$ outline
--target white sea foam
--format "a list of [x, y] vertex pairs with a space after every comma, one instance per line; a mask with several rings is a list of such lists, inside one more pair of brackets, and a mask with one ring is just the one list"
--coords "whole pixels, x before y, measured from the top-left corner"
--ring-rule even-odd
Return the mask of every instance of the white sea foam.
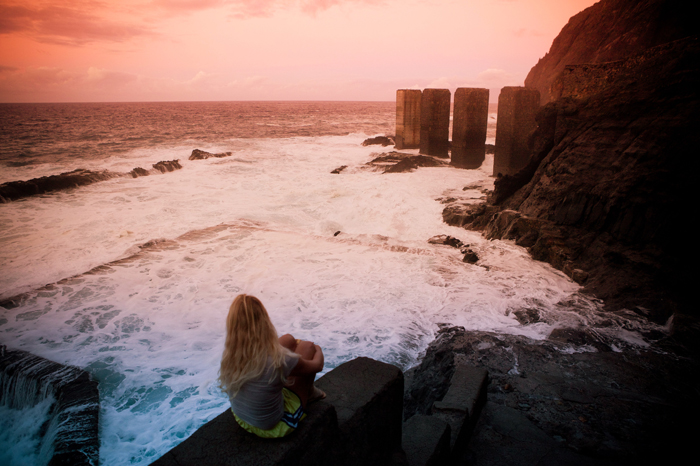
[[[441, 214], [443, 206], [438, 200], [474, 183], [491, 188], [492, 155], [481, 169], [422, 168], [412, 173], [388, 174], [350, 169], [348, 173], [330, 174], [339, 165], [361, 166], [379, 149], [360, 145], [363, 135], [233, 141], [198, 147], [213, 152], [234, 150], [232, 157], [187, 161], [185, 147], [138, 152], [104, 161], [100, 167], [119, 171], [179, 157], [184, 168], [170, 174], [110, 180], [75, 190], [2, 205], [1, 269], [0, 293], [5, 297], [73, 276], [49, 289], [29, 293], [30, 300], [18, 308], [0, 311], [0, 329], [3, 341], [46, 358], [87, 368], [101, 383], [101, 463], [111, 465], [150, 463], [228, 406], [216, 383], [226, 314], [231, 301], [240, 292], [257, 295], [265, 303], [279, 332], [314, 341], [325, 349], [326, 371], [356, 356], [368, 356], [406, 368], [414, 364], [437, 330], [439, 322], [542, 339], [555, 326], [582, 323], [598, 312], [598, 303], [578, 294], [579, 287], [549, 265], [531, 260], [525, 250], [507, 241], [487, 241], [479, 234], [443, 224]], [[471, 245], [481, 259], [476, 266], [463, 263], [458, 249], [426, 242], [436, 234], [450, 234]], [[519, 325], [512, 310], [537, 307], [543, 321], [529, 326]], [[154, 239], [168, 240], [149, 248], [138, 247]], [[89, 274], [82, 273], [102, 264], [110, 264]]]

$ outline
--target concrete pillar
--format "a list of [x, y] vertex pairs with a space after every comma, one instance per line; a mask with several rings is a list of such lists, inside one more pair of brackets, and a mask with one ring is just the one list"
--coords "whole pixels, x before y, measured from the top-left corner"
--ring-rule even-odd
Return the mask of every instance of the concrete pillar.
[[404, 149], [419, 148], [420, 144], [421, 93], [421, 90], [409, 89], [397, 90], [396, 101], [396, 122], [395, 147], [397, 150]]
[[425, 89], [422, 94], [421, 103], [420, 134], [420, 154], [448, 158], [449, 140], [450, 100], [451, 95], [449, 89]]
[[489, 90], [478, 88], [458, 88], [455, 93], [454, 98], [453, 125], [451, 155], [451, 165], [461, 168], [474, 169], [480, 167], [485, 158], [485, 143], [487, 131]]
[[527, 137], [536, 126], [535, 115], [540, 105], [540, 96], [539, 91], [533, 88], [519, 87], [504, 87], [499, 96], [496, 138], [493, 175], [514, 175], [528, 163], [530, 155], [527, 145]]

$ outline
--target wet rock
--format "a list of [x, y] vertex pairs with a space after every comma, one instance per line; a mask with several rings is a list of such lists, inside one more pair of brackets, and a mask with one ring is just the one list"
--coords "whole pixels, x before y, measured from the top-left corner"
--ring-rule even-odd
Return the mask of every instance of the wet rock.
[[332, 174], [339, 174], [348, 167], [346, 166], [348, 165], [343, 165], [339, 167], [330, 172]]
[[211, 153], [197, 149], [194, 149], [189, 157], [189, 160], [202, 160], [207, 159], [211, 157], [221, 158], [231, 156], [232, 152]]
[[119, 174], [107, 171], [94, 171], [83, 169], [77, 169], [70, 172], [65, 172], [58, 175], [52, 175], [33, 179], [26, 181], [18, 181], [8, 182], [0, 185], [0, 202], [7, 202], [34, 195], [60, 191], [87, 185], [97, 182], [107, 180], [119, 175]]
[[461, 251], [464, 255], [463, 259], [462, 261], [466, 263], [475, 264], [479, 259], [478, 255], [471, 249], [470, 248], [466, 248], [461, 250]]
[[384, 147], [390, 145], [394, 145], [394, 138], [390, 136], [376, 136], [378, 137], [368, 138], [362, 142], [362, 146], [375, 145], [380, 145]]
[[130, 172], [128, 173], [134, 178], [136, 178], [140, 176], [148, 176], [149, 172], [146, 170], [140, 167], [136, 167]]
[[462, 248], [466, 246], [462, 241], [457, 238], [447, 235], [438, 235], [430, 238], [428, 241], [431, 244], [441, 244], [451, 246], [457, 248]]
[[170, 161], [160, 161], [155, 164], [153, 164], [153, 168], [163, 173], [170, 172], [177, 170], [182, 168], [178, 160], [174, 160]]

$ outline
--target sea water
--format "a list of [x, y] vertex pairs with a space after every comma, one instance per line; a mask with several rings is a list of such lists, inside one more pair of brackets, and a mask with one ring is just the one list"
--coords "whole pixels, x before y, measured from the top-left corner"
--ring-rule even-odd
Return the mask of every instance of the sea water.
[[[442, 323], [542, 339], [556, 326], [594, 325], [603, 319], [599, 302], [580, 293], [579, 286], [545, 263], [533, 261], [524, 249], [508, 241], [488, 241], [479, 234], [442, 223], [443, 200], [454, 196], [481, 203], [484, 190], [493, 189], [492, 154], [477, 171], [449, 167], [421, 168], [409, 173], [383, 174], [364, 165], [387, 147], [360, 145], [366, 137], [394, 133], [394, 102], [222, 102], [214, 103], [58, 104], [0, 105], [0, 183], [56, 174], [79, 168], [126, 173], [137, 166], [148, 169], [157, 161], [179, 159], [182, 170], [137, 178], [121, 177], [83, 187], [0, 204], [0, 301], [24, 293], [21, 306], [0, 307], [0, 344], [88, 370], [100, 384], [100, 462], [106, 465], [149, 464], [229, 406], [216, 383], [228, 307], [238, 293], [254, 294], [264, 302], [279, 333], [313, 341], [325, 350], [325, 372], [352, 358], [364, 355], [406, 369], [416, 364]], [[630, 345], [643, 345], [635, 321], [607, 319], [604, 330]], [[438, 234], [451, 235], [468, 244], [479, 256], [478, 264], [465, 264], [457, 248], [427, 243]], [[521, 326], [513, 311], [536, 308], [541, 321]], [[231, 152], [229, 157], [187, 160], [195, 147], [212, 153]], [[496, 114], [490, 109], [488, 143], [494, 143]], [[330, 172], [346, 164], [340, 175]]]

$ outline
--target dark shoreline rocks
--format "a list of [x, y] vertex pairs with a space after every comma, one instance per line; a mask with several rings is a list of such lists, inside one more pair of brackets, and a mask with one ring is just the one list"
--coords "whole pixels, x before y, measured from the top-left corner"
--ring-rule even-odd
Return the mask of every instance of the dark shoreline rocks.
[[485, 465], [582, 464], [649, 464], [654, 461], [664, 462], [682, 458], [693, 446], [693, 429], [687, 428], [700, 413], [697, 395], [700, 385], [700, 366], [673, 337], [666, 337], [647, 347], [633, 347], [617, 353], [603, 344], [598, 351], [591, 347], [595, 334], [573, 329], [555, 332], [547, 340], [533, 340], [526, 337], [465, 330], [460, 327], [443, 328], [428, 348], [420, 365], [406, 373], [407, 383], [404, 404], [404, 417], [409, 420], [412, 416], [430, 414], [436, 402], [444, 398], [456, 366], [465, 365], [487, 369], [490, 380], [486, 403], [464, 454], [458, 464]]
[[212, 157], [219, 158], [227, 157], [232, 155], [232, 152], [214, 153], [203, 151], [198, 149], [194, 149], [190, 155], [188, 160], [202, 160], [207, 159]]
[[70, 172], [36, 178], [26, 181], [14, 181], [0, 184], [0, 204], [36, 195], [63, 191], [119, 177], [130, 177], [135, 178], [156, 173], [165, 173], [174, 171], [183, 168], [178, 159], [171, 161], [160, 161], [152, 165], [152, 170], [146, 170], [140, 167], [135, 168], [129, 172], [125, 173], [111, 172], [106, 170], [100, 171], [93, 171], [85, 169], [77, 169]]

